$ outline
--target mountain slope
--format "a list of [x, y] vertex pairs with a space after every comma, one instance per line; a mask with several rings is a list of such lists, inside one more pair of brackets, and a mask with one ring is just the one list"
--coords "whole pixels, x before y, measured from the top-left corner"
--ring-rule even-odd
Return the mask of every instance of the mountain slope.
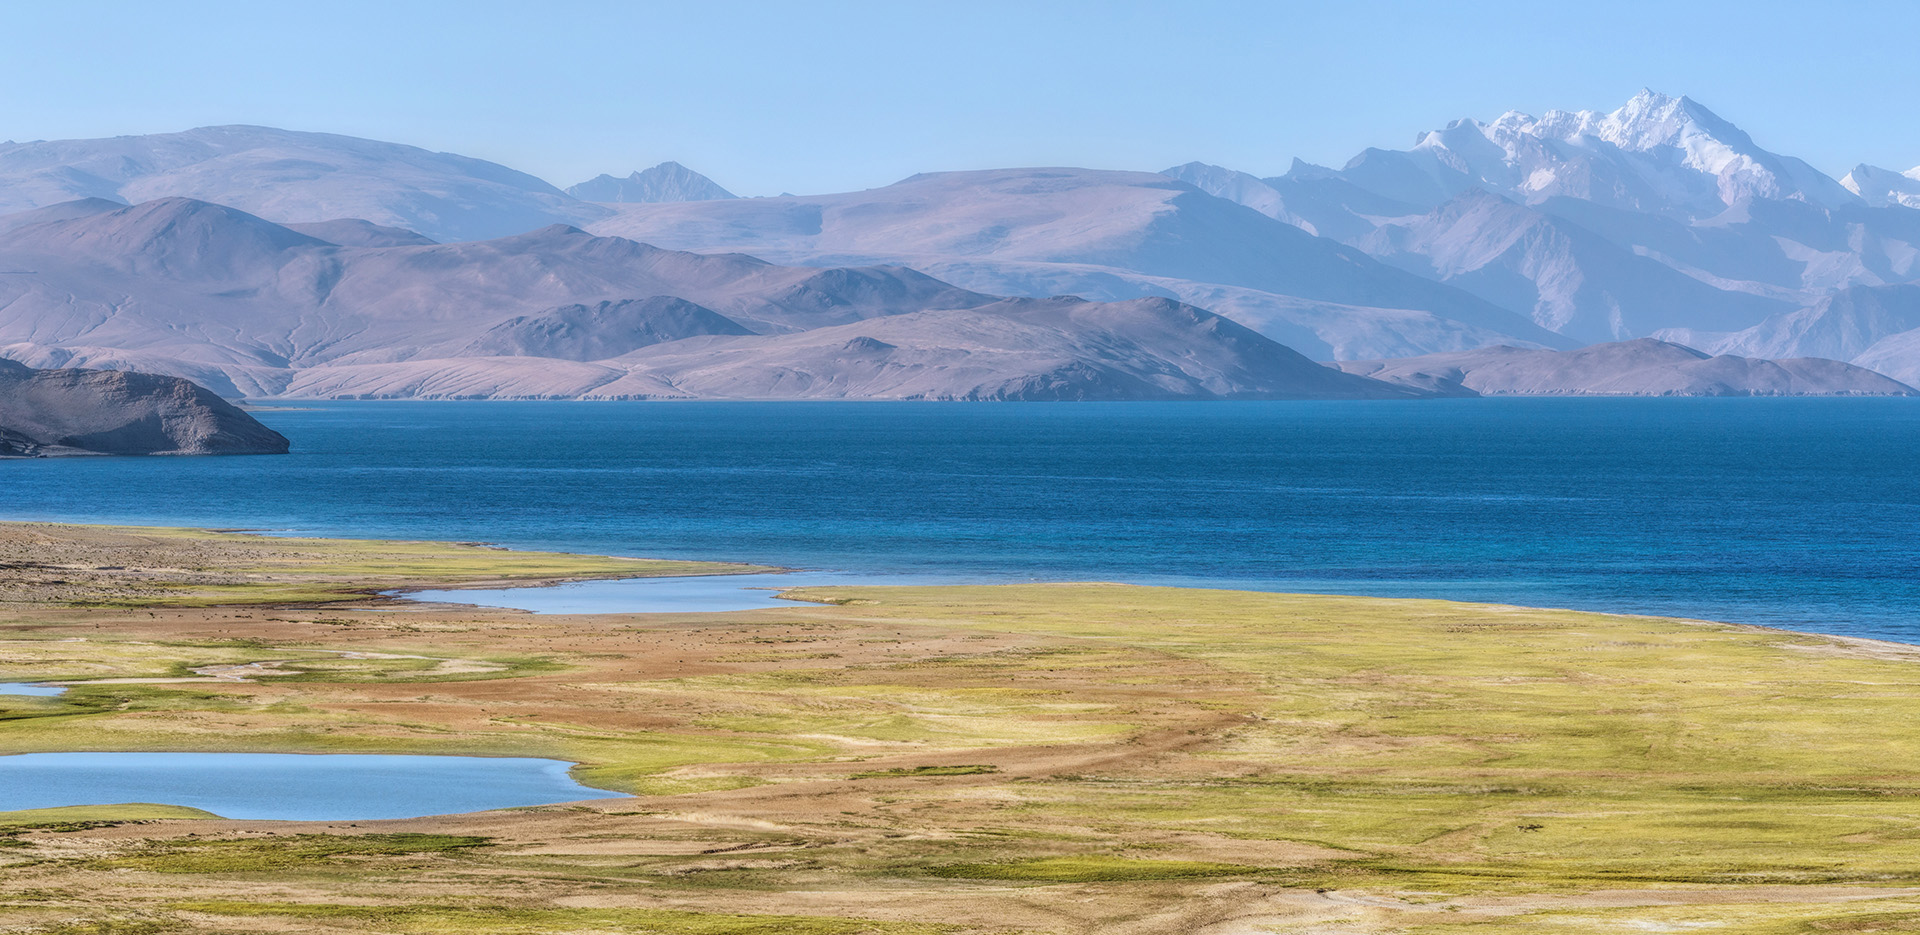
[[1842, 186], [1857, 195], [1868, 205], [1878, 207], [1897, 205], [1912, 208], [1920, 208], [1920, 166], [1902, 173], [1861, 164], [1840, 180]]
[[1853, 359], [1887, 337], [1920, 328], [1920, 284], [1879, 287], [1853, 287], [1827, 297], [1812, 306], [1771, 317], [1747, 329], [1734, 332], [1714, 332], [1674, 329], [1667, 332], [1672, 338], [1719, 353], [1734, 353], [1752, 356], [1813, 356], [1844, 360]]
[[1337, 365], [1342, 371], [1416, 388], [1443, 392], [1454, 387], [1482, 395], [1570, 396], [1920, 396], [1920, 391], [1867, 369], [1832, 360], [1810, 358], [1766, 360], [1729, 356], [1712, 356], [1684, 346], [1650, 339], [1639, 339], [1564, 351], [1552, 351], [1501, 347], [1396, 360], [1342, 362]]
[[659, 345], [626, 358], [682, 388], [708, 395], [756, 397], [870, 397], [1017, 400], [1277, 398], [1397, 398], [1412, 394], [1374, 382], [1325, 378], [1331, 371], [1225, 318], [1166, 299], [1149, 298], [1110, 304], [1060, 298], [1011, 300], [970, 310], [922, 312], [774, 338], [727, 340], [720, 355], [704, 349], [690, 362], [684, 345]]
[[438, 241], [474, 240], [513, 234], [554, 223], [583, 223], [608, 215], [608, 210], [571, 198], [537, 178], [490, 162], [402, 145], [331, 134], [299, 132], [252, 126], [220, 126], [175, 133], [86, 140], [41, 141], [0, 145], [0, 212], [17, 211], [88, 198], [137, 203], [167, 197], [186, 197], [222, 204], [280, 222], [307, 223], [349, 218], [417, 232]]
[[[1463, 333], [1506, 335], [1523, 342], [1560, 343], [1560, 339], [1510, 311], [1375, 262], [1364, 254], [1156, 174], [1072, 169], [1020, 169], [923, 174], [880, 189], [832, 195], [653, 205], [622, 205], [620, 215], [591, 226], [594, 231], [690, 250], [739, 250], [783, 262], [821, 265], [883, 262], [904, 264], [978, 291], [1034, 296], [1069, 293], [1103, 301], [1156, 295], [1195, 300], [1180, 290], [1224, 287], [1263, 293], [1272, 298], [1271, 317], [1288, 320], [1291, 307], [1304, 300], [1359, 309], [1416, 310]], [[1300, 330], [1317, 333], [1317, 322], [1296, 320]]]
[[315, 368], [299, 372], [284, 394], [293, 398], [341, 396], [455, 398], [478, 396], [552, 398], [912, 399], [1030, 401], [1219, 399], [1228, 398], [1410, 398], [1428, 394], [1333, 371], [1226, 319], [1164, 298], [1105, 304], [1058, 298], [1007, 300], [972, 309], [928, 310], [779, 335], [712, 336], [657, 343], [618, 357], [590, 362], [528, 367], [525, 359], [453, 359]]
[[676, 162], [668, 161], [643, 171], [636, 171], [623, 179], [604, 174], [565, 189], [568, 195], [585, 201], [617, 203], [652, 203], [730, 199], [737, 197], [708, 178]]
[[1793, 307], [1789, 302], [1717, 288], [1620, 247], [1579, 226], [1479, 189], [1469, 189], [1427, 214], [1378, 227], [1361, 246], [1383, 260], [1468, 291], [1503, 307], [1523, 309], [1543, 328], [1581, 340], [1614, 340], [1648, 334], [1673, 321], [1696, 321], [1707, 327], [1740, 328]]
[[1829, 208], [1858, 203], [1858, 197], [1802, 160], [1765, 151], [1743, 131], [1696, 102], [1644, 90], [1611, 113], [1551, 111], [1539, 118], [1511, 111], [1488, 124], [1466, 118], [1422, 135], [1411, 151], [1368, 150], [1356, 157], [1339, 173], [1343, 179], [1379, 195], [1430, 209], [1470, 187], [1482, 187], [1526, 204], [1561, 195], [1634, 211], [1694, 219], [1709, 217], [1748, 199], [1791, 199]]
[[1291, 171], [1285, 176], [1261, 179], [1245, 173], [1200, 163], [1190, 163], [1165, 170], [1162, 174], [1188, 183], [1208, 193], [1235, 202], [1319, 236], [1357, 247], [1381, 224], [1394, 219], [1420, 215], [1424, 209], [1371, 192], [1341, 178], [1332, 171], [1295, 159]]
[[0, 354], [37, 364], [142, 367], [203, 378], [224, 392], [257, 396], [857, 396], [1034, 399], [1405, 395], [1405, 391], [1328, 372], [1284, 347], [1218, 316], [1163, 298], [1114, 305], [1070, 300], [1009, 300], [965, 290], [900, 267], [785, 267], [737, 254], [695, 255], [556, 226], [512, 237], [468, 243], [341, 246], [236, 210], [187, 199], [164, 199], [109, 211], [48, 211], [51, 218], [0, 232], [0, 268], [19, 271], [0, 280]]
[[755, 333], [710, 309], [670, 296], [656, 296], [650, 298], [567, 305], [524, 316], [516, 316], [492, 327], [463, 349], [459, 356], [538, 357], [591, 362], [616, 357], [650, 345], [707, 335], [746, 335]]
[[1845, 360], [1909, 383], [1920, 383], [1920, 285], [1908, 284], [1876, 287], [1853, 287], [1825, 298], [1810, 307], [1774, 316], [1749, 328], [1733, 332], [1712, 332], [1670, 328], [1658, 336], [1687, 343], [1719, 353], [1777, 357], [1818, 357]]
[[[1523, 313], [1545, 328], [1585, 341], [1660, 336], [1735, 352], [1759, 342], [1787, 354], [1794, 340], [1758, 337], [1759, 333], [1800, 328], [1801, 310], [1819, 308], [1820, 329], [1860, 332], [1882, 330], [1876, 322], [1833, 323], [1855, 311], [1852, 304], [1823, 308], [1826, 298], [1850, 289], [1920, 283], [1920, 170], [1903, 175], [1862, 165], [1838, 183], [1797, 159], [1768, 151], [1737, 127], [1694, 101], [1644, 91], [1612, 113], [1550, 111], [1540, 118], [1511, 112], [1489, 122], [1462, 120], [1421, 136], [1409, 151], [1365, 150], [1339, 171], [1296, 161], [1286, 175], [1266, 180], [1199, 163], [1176, 167], [1166, 173], [1300, 227], [1357, 247], [1383, 261]], [[1890, 345], [1873, 359], [1904, 376], [1920, 369]]]

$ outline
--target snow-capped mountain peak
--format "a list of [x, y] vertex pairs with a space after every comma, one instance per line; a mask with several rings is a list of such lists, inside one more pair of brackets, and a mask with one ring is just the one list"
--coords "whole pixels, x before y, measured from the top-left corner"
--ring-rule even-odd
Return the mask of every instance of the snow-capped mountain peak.
[[1635, 211], [1649, 211], [1684, 218], [1709, 217], [1750, 198], [1795, 199], [1829, 207], [1856, 202], [1855, 194], [1798, 159], [1780, 156], [1760, 148], [1747, 133], [1691, 99], [1643, 90], [1613, 112], [1549, 110], [1540, 118], [1512, 110], [1487, 123], [1465, 118], [1419, 136], [1412, 150], [1398, 154], [1370, 151], [1348, 165], [1349, 178], [1367, 188], [1370, 175], [1378, 193], [1433, 206], [1469, 187], [1481, 187], [1530, 203], [1557, 196], [1572, 197]]
[[1920, 209], [1920, 166], [1902, 173], [1887, 169], [1861, 164], [1842, 178], [1840, 184], [1872, 206], [1902, 205]]

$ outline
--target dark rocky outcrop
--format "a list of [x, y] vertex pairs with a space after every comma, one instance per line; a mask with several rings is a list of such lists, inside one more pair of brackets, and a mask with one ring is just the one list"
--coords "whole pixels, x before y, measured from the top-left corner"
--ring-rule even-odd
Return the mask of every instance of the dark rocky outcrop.
[[140, 373], [97, 370], [35, 370], [12, 361], [0, 360], [0, 457], [33, 457], [78, 454], [264, 454], [288, 452], [289, 440], [207, 390], [185, 379]]

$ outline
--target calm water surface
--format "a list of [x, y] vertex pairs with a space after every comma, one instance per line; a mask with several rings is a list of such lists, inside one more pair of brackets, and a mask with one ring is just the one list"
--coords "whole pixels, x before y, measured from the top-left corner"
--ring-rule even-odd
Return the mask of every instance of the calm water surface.
[[29, 696], [38, 696], [47, 697], [59, 695], [67, 691], [66, 687], [28, 683], [0, 682], [0, 695]]
[[197, 753], [88, 753], [23, 754], [0, 757], [0, 811], [82, 805], [157, 803], [198, 808], [226, 818], [319, 821], [396, 819], [616, 797], [620, 794], [578, 785], [568, 775], [569, 763], [545, 759], [438, 756]]
[[296, 445], [289, 457], [0, 462], [0, 516], [22, 518], [191, 524], [319, 534], [481, 540], [516, 546], [745, 561], [869, 577], [931, 576], [946, 580], [1094, 579], [1401, 596], [1414, 595], [1691, 616], [1920, 641], [1920, 400], [1495, 399], [1491, 400], [1173, 404], [617, 403], [321, 403], [315, 410], [260, 413]]

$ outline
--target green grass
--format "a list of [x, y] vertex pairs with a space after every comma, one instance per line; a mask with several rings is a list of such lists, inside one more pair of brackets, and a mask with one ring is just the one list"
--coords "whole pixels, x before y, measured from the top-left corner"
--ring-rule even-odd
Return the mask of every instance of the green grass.
[[[1027, 653], [984, 660], [907, 661], [883, 666], [848, 668], [810, 668], [778, 672], [676, 679], [655, 689], [708, 698], [725, 698], [724, 712], [699, 717], [698, 726], [746, 734], [872, 741], [923, 748], [960, 749], [1114, 739], [1135, 731], [1136, 725], [1113, 705], [1063, 698], [1054, 693], [992, 684], [1012, 673], [1078, 665], [1096, 669], [1113, 665], [1118, 654], [1102, 647], [1080, 652], [1065, 652], [1038, 657]], [[966, 684], [975, 679], [988, 684]]]
[[780, 569], [740, 564], [641, 559], [502, 549], [479, 543], [272, 537], [189, 528], [7, 523], [8, 531], [41, 543], [26, 554], [81, 551], [94, 558], [94, 571], [72, 570], [63, 585], [70, 605], [124, 608], [151, 607], [185, 608], [264, 604], [310, 604], [357, 600], [394, 588], [437, 588], [534, 581], [768, 572]]
[[1826, 638], [1714, 624], [1457, 603], [1084, 585], [938, 588], [835, 588], [831, 594], [861, 600], [844, 612], [1062, 639], [1080, 646], [1123, 646], [1219, 671], [1237, 690], [1217, 692], [1209, 701], [1245, 715], [1194, 754], [1215, 763], [1218, 775], [1178, 782], [1130, 773], [1062, 777], [1020, 785], [1020, 819], [1038, 825], [1093, 826], [1121, 835], [1217, 833], [1336, 847], [1357, 858], [1336, 873], [1397, 885], [1573, 888], [1645, 883], [1838, 882], [1920, 884], [1920, 764], [1920, 666], [1910, 659], [1848, 657]]
[[857, 772], [851, 775], [849, 779], [952, 776], [991, 774], [999, 771], [998, 767], [990, 765], [952, 765], [950, 766], [926, 766], [904, 767]]
[[85, 862], [86, 868], [102, 870], [130, 869], [167, 873], [215, 874], [280, 872], [323, 866], [350, 859], [439, 856], [461, 853], [490, 844], [486, 837], [425, 834], [389, 834], [343, 835], [306, 834], [237, 839], [191, 840], [173, 839], [147, 846], [139, 852]]
[[788, 915], [759, 915], [628, 909], [536, 909], [502, 906], [349, 906], [260, 902], [204, 901], [174, 903], [174, 909], [201, 915], [234, 918], [276, 917], [356, 924], [389, 935], [441, 935], [445, 933], [475, 933], [479, 935], [563, 935], [569, 933], [640, 935], [938, 935], [951, 930], [949, 926]]
[[212, 813], [184, 806], [144, 803], [60, 807], [0, 812], [0, 834], [13, 833], [22, 830], [77, 830], [81, 828], [135, 821], [218, 818]]
[[1405, 935], [1615, 935], [1622, 932], [1682, 933], [1695, 932], [1717, 935], [1904, 935], [1920, 930], [1920, 908], [1910, 899], [1878, 899], [1863, 905], [1785, 905], [1747, 902], [1688, 906], [1640, 906], [1618, 909], [1565, 910], [1519, 913], [1503, 918], [1410, 925], [1397, 930]]
[[950, 878], [1018, 882], [1044, 882], [1067, 883], [1166, 881], [1231, 878], [1240, 879], [1272, 872], [1263, 868], [1224, 863], [1177, 860], [1153, 860], [1090, 856], [1074, 856], [999, 862], [960, 863], [930, 868], [931, 875]]
[[106, 919], [74, 921], [26, 930], [29, 935], [165, 935], [183, 930], [180, 925], [170, 920], [142, 919]]
[[[248, 694], [180, 686], [95, 686], [0, 724], [0, 749], [198, 749], [493, 754], [568, 758], [589, 786], [677, 795], [799, 780], [915, 778], [916, 782], [847, 784], [830, 812], [724, 794], [635, 804], [647, 813], [696, 815], [703, 828], [760, 827], [771, 815], [803, 860], [780, 864], [768, 849], [656, 860], [605, 851], [493, 853], [466, 847], [337, 852], [317, 843], [270, 857], [260, 839], [179, 843], [105, 859], [114, 867], [204, 874], [308, 871], [300, 880], [426, 880], [411, 907], [201, 903], [179, 909], [193, 926], [270, 915], [344, 930], [390, 932], [919, 932], [853, 920], [467, 905], [454, 896], [482, 875], [523, 874], [550, 899], [589, 887], [633, 886], [689, 902], [733, 886], [756, 894], [947, 887], [938, 880], [1087, 884], [1098, 895], [1189, 893], [1213, 880], [1378, 893], [1539, 897], [1600, 891], [1716, 894], [1754, 885], [1920, 886], [1920, 654], [1871, 656], [1825, 638], [1714, 624], [1467, 604], [1086, 585], [831, 589], [839, 606], [764, 612], [751, 623], [722, 615], [673, 635], [727, 650], [768, 619], [805, 626], [806, 642], [841, 650], [734, 669], [706, 654], [697, 675], [653, 678], [577, 655], [579, 678], [417, 691], [360, 685], [430, 680], [426, 664], [398, 663], [358, 673], [322, 660], [292, 688]], [[1668, 930], [1787, 935], [1902, 930], [1920, 916], [1920, 899], [1851, 905], [1813, 890], [1797, 905], [1629, 906], [1408, 921], [1392, 931], [1494, 935]], [[418, 652], [528, 661], [549, 634], [529, 627]], [[179, 666], [192, 648], [74, 643], [61, 649], [79, 665], [96, 645], [104, 665], [137, 667], [143, 651]], [[240, 658], [272, 649], [236, 644], [219, 649]], [[637, 655], [651, 634], [632, 627]]]

